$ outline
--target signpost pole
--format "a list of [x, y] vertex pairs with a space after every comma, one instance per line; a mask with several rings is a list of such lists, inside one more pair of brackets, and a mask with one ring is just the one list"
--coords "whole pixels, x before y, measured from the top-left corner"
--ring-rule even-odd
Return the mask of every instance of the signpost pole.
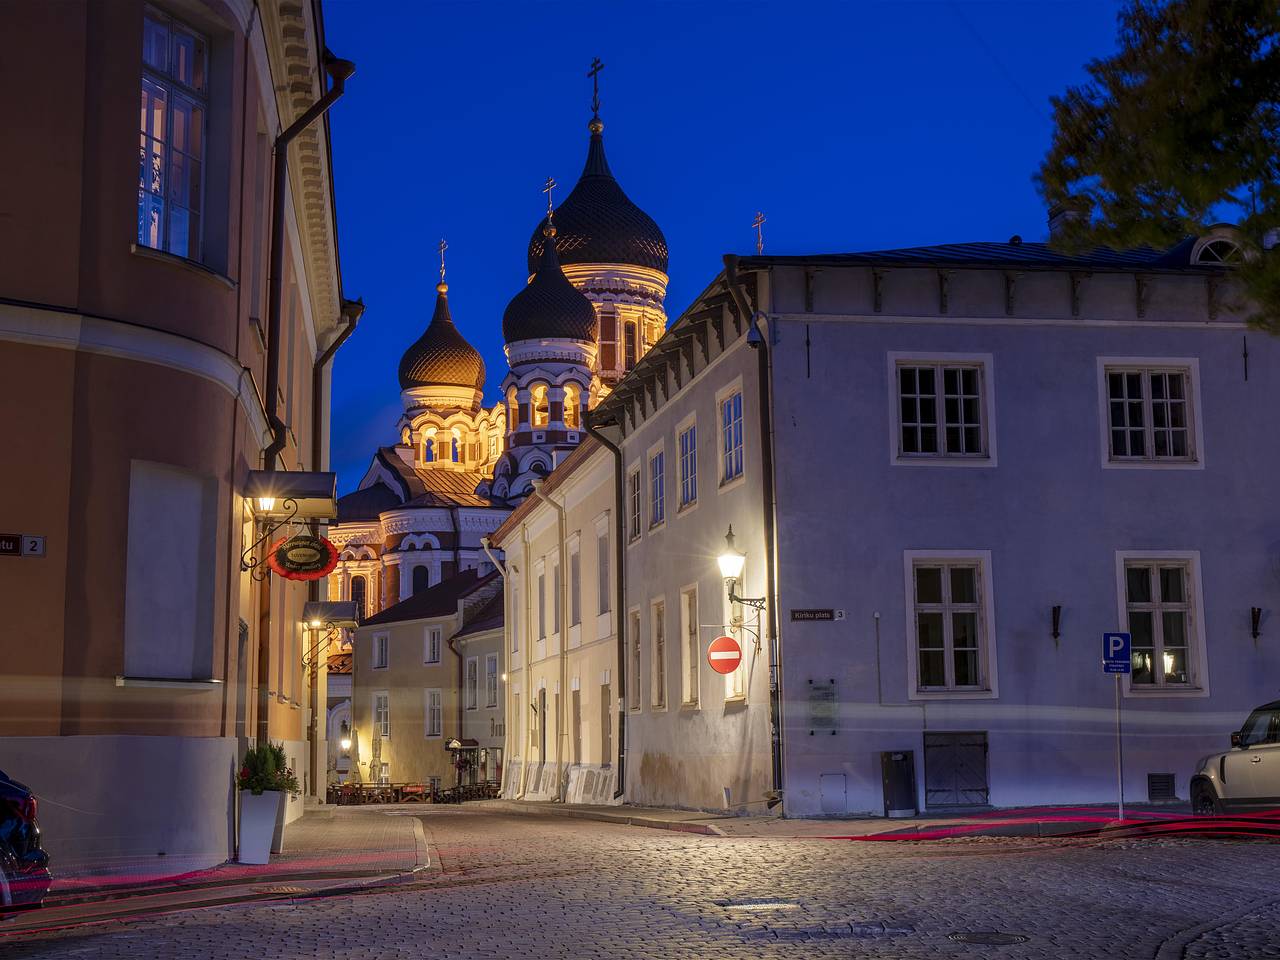
[[1112, 632], [1103, 634], [1103, 672], [1113, 674], [1115, 681], [1115, 695], [1116, 763], [1118, 820], [1123, 821], [1124, 817], [1123, 747], [1122, 712], [1122, 692], [1121, 687], [1122, 677], [1131, 673], [1132, 667], [1132, 637], [1130, 633]]
[[1116, 762], [1118, 793], [1118, 820], [1123, 821], [1124, 817], [1123, 751], [1121, 703], [1121, 678], [1123, 674], [1115, 673], [1115, 705], [1116, 727]]

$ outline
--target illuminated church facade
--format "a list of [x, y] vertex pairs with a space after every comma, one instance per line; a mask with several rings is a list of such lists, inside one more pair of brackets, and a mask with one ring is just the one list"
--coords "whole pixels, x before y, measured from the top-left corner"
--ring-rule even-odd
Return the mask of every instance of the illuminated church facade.
[[500, 381], [501, 399], [485, 407], [486, 364], [459, 329], [451, 313], [441, 243], [441, 276], [432, 317], [421, 336], [407, 348], [398, 367], [403, 411], [397, 423], [399, 443], [378, 449], [357, 489], [338, 500], [340, 516], [329, 532], [341, 558], [329, 581], [329, 598], [356, 600], [361, 617], [372, 616], [465, 570], [489, 571], [494, 566], [481, 543], [584, 438], [583, 414], [606, 396], [666, 330], [667, 242], [658, 225], [626, 196], [606, 160], [597, 98], [594, 102], [586, 164], [572, 192], [553, 210], [548, 182], [548, 213], [535, 228], [527, 249], [528, 284], [513, 297], [502, 319], [508, 370]]

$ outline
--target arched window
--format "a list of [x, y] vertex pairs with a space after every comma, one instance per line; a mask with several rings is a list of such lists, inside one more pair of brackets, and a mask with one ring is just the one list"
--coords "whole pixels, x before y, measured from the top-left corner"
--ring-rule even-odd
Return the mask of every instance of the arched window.
[[508, 389], [506, 401], [507, 409], [506, 413], [507, 421], [507, 429], [510, 431], [515, 431], [519, 423], [519, 409], [516, 388], [513, 386]]
[[637, 360], [638, 343], [637, 338], [637, 326], [635, 321], [627, 321], [624, 330], [625, 339], [624, 344], [624, 356], [625, 370], [629, 371], [635, 367]]
[[360, 575], [351, 577], [350, 590], [350, 599], [355, 602], [356, 608], [357, 619], [363, 619], [366, 609], [366, 594], [367, 586], [365, 577]]
[[566, 426], [575, 429], [579, 428], [580, 391], [575, 385], [566, 384], [564, 388], [564, 408], [563, 419]]
[[533, 427], [546, 426], [549, 420], [548, 391], [546, 385], [540, 384], [533, 388], [532, 394], [533, 408]]
[[423, 459], [425, 463], [429, 463], [434, 462], [435, 457], [434, 446], [434, 439], [428, 438], [424, 441], [423, 452]]
[[453, 463], [459, 463], [461, 459], [460, 450], [460, 441], [456, 431], [452, 437], [451, 448], [451, 458]]
[[415, 595], [429, 588], [430, 584], [430, 572], [428, 567], [424, 565], [415, 565], [412, 572], [412, 591]]
[[599, 369], [605, 371], [614, 371], [617, 366], [617, 319], [616, 308], [610, 304], [605, 304], [600, 307], [599, 320]]
[[1226, 265], [1240, 262], [1242, 258], [1241, 250], [1237, 244], [1227, 239], [1213, 239], [1204, 244], [1199, 250], [1195, 262], [1199, 264], [1216, 265]]

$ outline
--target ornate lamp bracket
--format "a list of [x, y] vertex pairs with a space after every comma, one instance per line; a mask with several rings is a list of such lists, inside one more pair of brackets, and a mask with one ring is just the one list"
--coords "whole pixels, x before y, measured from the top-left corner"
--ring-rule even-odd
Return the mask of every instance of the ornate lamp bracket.
[[282, 506], [288, 512], [279, 519], [268, 518], [263, 521], [264, 531], [260, 537], [244, 550], [241, 557], [241, 569], [248, 572], [255, 581], [264, 581], [269, 574], [265, 553], [260, 557], [256, 556], [259, 547], [269, 542], [274, 534], [282, 527], [292, 523], [298, 512], [298, 502], [292, 498], [287, 498], [282, 501]]

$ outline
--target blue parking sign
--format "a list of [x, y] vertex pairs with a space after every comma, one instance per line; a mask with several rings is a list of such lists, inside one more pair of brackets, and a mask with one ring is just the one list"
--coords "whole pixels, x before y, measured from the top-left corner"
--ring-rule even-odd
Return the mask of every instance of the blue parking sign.
[[1103, 646], [1103, 662], [1104, 672], [1118, 674], [1129, 674], [1131, 670], [1131, 633], [1112, 632], [1104, 633]]

